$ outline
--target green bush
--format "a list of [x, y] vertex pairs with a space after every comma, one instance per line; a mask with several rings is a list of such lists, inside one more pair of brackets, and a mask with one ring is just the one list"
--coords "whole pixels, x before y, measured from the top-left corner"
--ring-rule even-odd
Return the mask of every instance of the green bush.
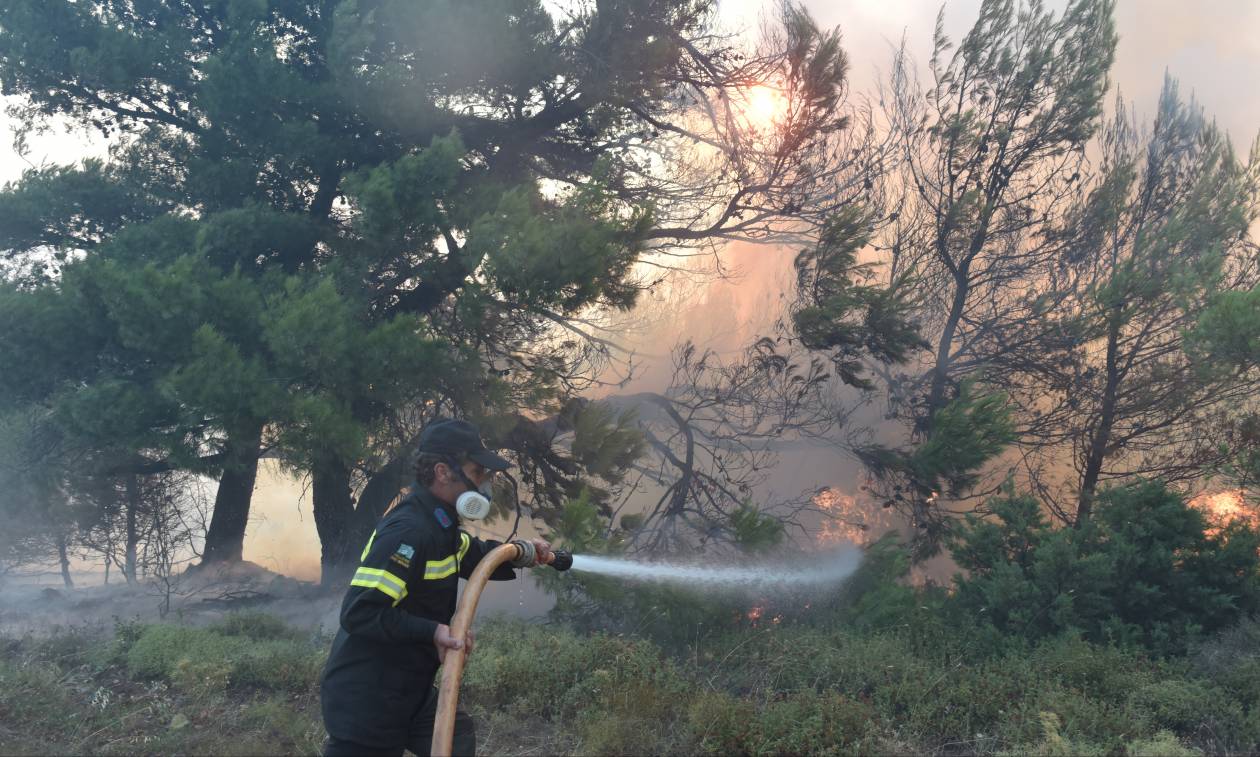
[[856, 747], [863, 745], [872, 725], [873, 711], [871, 707], [834, 692], [825, 692], [821, 694], [796, 694], [783, 700], [769, 703], [756, 720], [755, 729], [756, 737], [749, 752], [753, 754], [835, 754], [855, 751]]
[[230, 686], [248, 686], [266, 689], [298, 691], [311, 687], [317, 679], [326, 652], [301, 642], [290, 640], [255, 641], [247, 636], [228, 636], [213, 630], [170, 625], [151, 625], [145, 629], [126, 654], [126, 667], [135, 677], [165, 679], [187, 688], [207, 691], [220, 690]]
[[1078, 631], [1091, 641], [1141, 645], [1161, 654], [1181, 654], [1198, 636], [1225, 628], [1260, 608], [1260, 532], [1241, 524], [1210, 533], [1202, 513], [1188, 506], [1183, 497], [1159, 484], [1147, 482], [1105, 490], [1097, 496], [1093, 517], [1076, 529], [1052, 528], [1034, 497], [1009, 495], [989, 502], [994, 518], [969, 517], [955, 536], [950, 551], [967, 574], [956, 577], [957, 605], [994, 627], [1001, 635], [1036, 639]]
[[747, 751], [747, 745], [755, 732], [756, 722], [756, 710], [750, 701], [736, 698], [725, 692], [700, 690], [692, 699], [686, 713], [691, 740], [703, 752], [713, 754], [741, 754]]
[[1260, 620], [1250, 618], [1199, 644], [1189, 659], [1195, 673], [1219, 687], [1249, 710], [1260, 711]]
[[247, 611], [227, 614], [217, 622], [209, 626], [210, 630], [226, 636], [240, 636], [260, 641], [277, 640], [301, 640], [308, 635], [289, 626], [278, 617], [261, 612]]
[[1148, 738], [1136, 739], [1128, 744], [1125, 751], [1129, 755], [1136, 757], [1196, 757], [1202, 754], [1200, 750], [1189, 747], [1178, 741], [1174, 734], [1168, 731], [1159, 731], [1155, 736]]
[[1221, 696], [1221, 692], [1205, 682], [1172, 678], [1152, 682], [1133, 691], [1130, 701], [1136, 709], [1149, 713], [1150, 721], [1183, 737], [1191, 737], [1215, 733], [1228, 738], [1244, 716], [1242, 706]]
[[487, 624], [481, 631], [476, 651], [469, 659], [461, 695], [483, 708], [508, 712], [518, 718], [544, 717], [572, 724], [580, 738], [580, 752], [595, 754], [660, 753], [673, 742], [672, 723], [682, 718], [691, 689], [676, 667], [650, 641], [598, 634], [583, 638], [568, 630], [531, 625], [523, 622], [499, 620]]

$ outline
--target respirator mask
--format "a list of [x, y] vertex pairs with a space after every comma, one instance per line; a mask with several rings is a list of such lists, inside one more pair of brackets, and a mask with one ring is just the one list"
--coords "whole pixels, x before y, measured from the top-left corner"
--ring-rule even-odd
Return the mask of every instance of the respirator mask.
[[459, 465], [453, 461], [449, 463], [469, 490], [459, 495], [455, 504], [456, 509], [461, 519], [474, 521], [484, 519], [490, 512], [493, 493], [493, 477], [487, 477], [480, 486], [475, 486]]

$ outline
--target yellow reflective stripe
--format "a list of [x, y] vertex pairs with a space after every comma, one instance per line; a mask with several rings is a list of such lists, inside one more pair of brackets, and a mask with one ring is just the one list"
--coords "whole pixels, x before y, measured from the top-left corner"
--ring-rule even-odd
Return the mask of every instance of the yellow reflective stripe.
[[365, 561], [367, 557], [374, 540], [376, 533], [374, 530], [362, 552], [360, 560], [361, 562]]
[[452, 555], [442, 560], [426, 562], [423, 580], [434, 580], [447, 577], [455, 573], [458, 569], [456, 555]]
[[461, 544], [458, 551], [457, 558], [457, 562], [462, 562], [462, 561], [468, 550], [470, 548], [471, 540], [470, 536], [465, 532], [460, 532]]
[[374, 588], [379, 590], [395, 600], [395, 604], [401, 601], [407, 594], [406, 582], [388, 571], [364, 567], [360, 567], [356, 572], [350, 585], [366, 588]]

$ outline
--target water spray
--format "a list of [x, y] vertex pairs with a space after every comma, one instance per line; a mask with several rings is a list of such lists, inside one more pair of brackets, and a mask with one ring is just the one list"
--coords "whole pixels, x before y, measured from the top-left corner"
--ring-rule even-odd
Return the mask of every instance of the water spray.
[[710, 587], [765, 588], [777, 586], [797, 586], [835, 584], [849, 577], [861, 565], [862, 551], [854, 548], [832, 553], [814, 556], [808, 567], [768, 564], [744, 564], [732, 567], [662, 563], [642, 563], [624, 559], [600, 556], [573, 556], [571, 560], [573, 570], [601, 574], [624, 579]]

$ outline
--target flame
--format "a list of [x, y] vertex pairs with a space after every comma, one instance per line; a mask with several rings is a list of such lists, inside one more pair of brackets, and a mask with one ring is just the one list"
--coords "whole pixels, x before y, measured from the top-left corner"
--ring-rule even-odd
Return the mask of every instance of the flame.
[[873, 507], [834, 487], [829, 487], [818, 492], [812, 499], [813, 504], [825, 513], [816, 541], [821, 545], [831, 545], [843, 542], [864, 545], [879, 537], [886, 530], [893, 527], [888, 511]]
[[761, 618], [763, 616], [765, 609], [763, 606], [754, 606], [745, 614], [749, 621], [755, 625]]
[[1190, 506], [1202, 510], [1213, 527], [1210, 531], [1217, 531], [1234, 521], [1240, 521], [1254, 528], [1260, 528], [1260, 514], [1254, 506], [1247, 503], [1244, 498], [1244, 491], [1239, 489], [1214, 492], [1205, 492], [1196, 496], [1189, 501]]

